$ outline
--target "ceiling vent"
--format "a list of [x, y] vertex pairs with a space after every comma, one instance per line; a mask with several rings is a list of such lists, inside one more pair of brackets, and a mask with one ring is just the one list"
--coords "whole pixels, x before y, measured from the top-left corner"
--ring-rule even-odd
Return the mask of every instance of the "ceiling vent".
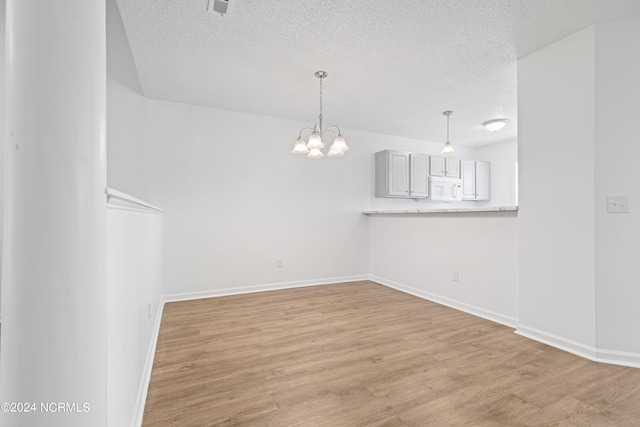
[[208, 8], [207, 10], [211, 12], [216, 12], [223, 16], [227, 13], [228, 6], [229, 4], [229, 0], [209, 0], [208, 4]]

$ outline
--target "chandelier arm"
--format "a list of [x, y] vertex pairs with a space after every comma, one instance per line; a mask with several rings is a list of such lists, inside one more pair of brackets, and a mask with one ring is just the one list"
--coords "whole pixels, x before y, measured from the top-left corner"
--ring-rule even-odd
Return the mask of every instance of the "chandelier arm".
[[330, 126], [332, 127], [329, 127], [325, 129], [324, 130], [323, 134], [326, 133], [331, 133], [335, 139], [336, 135], [337, 136], [335, 132], [330, 129], [335, 128], [335, 126]]
[[306, 128], [301, 129], [299, 133], [299, 136], [297, 137], [301, 138], [302, 136], [303, 131], [307, 130], [311, 130], [313, 133], [314, 129], [315, 128], [308, 127], [304, 127]]
[[[341, 135], [341, 131], [339, 127], [335, 126], [332, 125], [332, 126], [327, 127], [325, 130], [325, 131], [329, 131], [331, 129], [336, 129], [338, 131], [338, 135]], [[335, 133], [334, 134], [335, 136]]]

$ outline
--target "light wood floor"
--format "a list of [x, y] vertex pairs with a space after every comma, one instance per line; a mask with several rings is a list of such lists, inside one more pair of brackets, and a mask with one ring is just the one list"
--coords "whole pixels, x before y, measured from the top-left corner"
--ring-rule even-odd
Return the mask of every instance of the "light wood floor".
[[510, 328], [417, 298], [368, 281], [170, 303], [165, 306], [143, 423], [144, 427], [159, 426], [203, 427], [208, 426], [327, 426], [640, 426], [640, 369], [595, 363], [514, 334]]

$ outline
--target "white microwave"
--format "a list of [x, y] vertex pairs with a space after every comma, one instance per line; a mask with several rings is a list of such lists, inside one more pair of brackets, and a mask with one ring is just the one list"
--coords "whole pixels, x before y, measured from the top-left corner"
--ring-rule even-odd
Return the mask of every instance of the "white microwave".
[[433, 177], [429, 177], [429, 188], [430, 200], [435, 201], [443, 201], [445, 202], [462, 201], [462, 180], [457, 178], [439, 177]]

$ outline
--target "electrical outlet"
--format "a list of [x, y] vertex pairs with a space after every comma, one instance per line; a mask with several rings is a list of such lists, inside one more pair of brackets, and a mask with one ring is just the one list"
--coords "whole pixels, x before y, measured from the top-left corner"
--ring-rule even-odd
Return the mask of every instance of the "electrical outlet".
[[628, 196], [607, 196], [607, 213], [629, 213], [628, 200]]
[[278, 258], [277, 260], [276, 258], [276, 268], [284, 268], [284, 263], [283, 259]]
[[452, 270], [451, 275], [451, 280], [454, 282], [459, 282], [459, 270]]

